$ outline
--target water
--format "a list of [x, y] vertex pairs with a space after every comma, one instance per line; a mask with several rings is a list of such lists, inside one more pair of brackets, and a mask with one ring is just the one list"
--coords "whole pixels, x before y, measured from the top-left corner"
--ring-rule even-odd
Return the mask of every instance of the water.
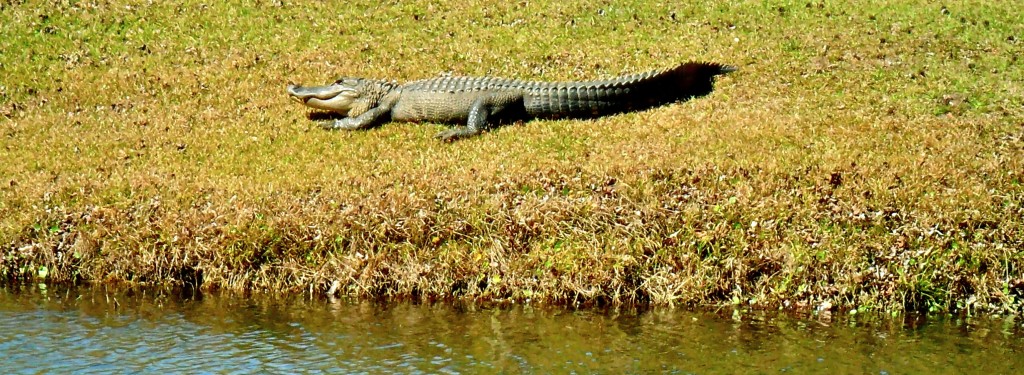
[[463, 304], [392, 304], [204, 294], [184, 299], [168, 291], [111, 292], [102, 287], [59, 289], [34, 286], [0, 286], [0, 359], [3, 373], [407, 373], [774, 373], [943, 374], [1000, 374], [1024, 372], [1022, 324], [1010, 319], [934, 320], [910, 318], [893, 321], [826, 321], [761, 313], [699, 312], [666, 309], [645, 311], [571, 310], [517, 306], [506, 308], [481, 308]]

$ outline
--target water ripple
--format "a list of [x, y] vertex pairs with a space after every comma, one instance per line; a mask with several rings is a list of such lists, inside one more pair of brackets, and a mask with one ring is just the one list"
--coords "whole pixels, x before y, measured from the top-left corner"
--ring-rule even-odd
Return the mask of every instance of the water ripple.
[[820, 325], [792, 319], [756, 319], [744, 321], [682, 311], [629, 314], [586, 312], [538, 311], [530, 309], [488, 310], [461, 310], [435, 306], [328, 303], [315, 301], [267, 302], [230, 297], [207, 296], [201, 300], [174, 300], [121, 296], [117, 305], [95, 290], [79, 290], [66, 301], [22, 291], [16, 293], [0, 288], [0, 353], [6, 373], [24, 374], [47, 373], [105, 374], [110, 373], [292, 373], [453, 374], [487, 372], [568, 373], [620, 372], [695, 373], [718, 372], [848, 372], [861, 373], [934, 372], [936, 366], [958, 373], [1007, 373], [1022, 366], [1022, 344], [1016, 323], [973, 324], [970, 330], [949, 322], [937, 322], [907, 330], [899, 326]]

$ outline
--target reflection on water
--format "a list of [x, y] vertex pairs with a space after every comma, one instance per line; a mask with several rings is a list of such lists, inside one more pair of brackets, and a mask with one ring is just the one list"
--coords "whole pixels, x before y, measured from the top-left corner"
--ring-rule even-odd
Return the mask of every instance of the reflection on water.
[[166, 291], [110, 292], [101, 287], [49, 290], [35, 286], [0, 286], [0, 354], [5, 372], [22, 373], [197, 373], [495, 373], [649, 373], [893, 373], [1019, 373], [1024, 367], [1020, 324], [1012, 320], [928, 321], [911, 319], [884, 323], [831, 323], [766, 314], [724, 315], [666, 309], [640, 312], [582, 311], [524, 307], [486, 309], [450, 304], [421, 305], [210, 295], [183, 300]]

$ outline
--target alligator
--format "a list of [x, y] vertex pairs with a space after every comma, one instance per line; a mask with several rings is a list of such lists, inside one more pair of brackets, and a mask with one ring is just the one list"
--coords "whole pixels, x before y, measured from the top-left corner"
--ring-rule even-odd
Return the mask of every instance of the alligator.
[[687, 62], [673, 68], [623, 76], [606, 80], [579, 82], [538, 82], [489, 77], [441, 77], [415, 81], [400, 85], [395, 81], [345, 77], [325, 86], [303, 86], [288, 84], [287, 91], [292, 98], [310, 107], [346, 116], [339, 119], [321, 121], [322, 128], [351, 130], [371, 128], [390, 121], [443, 123], [458, 125], [437, 134], [436, 138], [447, 141], [474, 136], [499, 125], [534, 119], [586, 119], [632, 111], [638, 111], [707, 95], [712, 92], [715, 76], [735, 71], [736, 67], [714, 63]]

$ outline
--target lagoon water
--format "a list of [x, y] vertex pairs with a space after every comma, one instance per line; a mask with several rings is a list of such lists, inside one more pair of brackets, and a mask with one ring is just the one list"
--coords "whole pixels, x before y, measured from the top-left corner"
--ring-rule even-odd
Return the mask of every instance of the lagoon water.
[[769, 313], [670, 309], [634, 310], [571, 310], [531, 306], [483, 307], [460, 303], [415, 304], [213, 294], [183, 296], [167, 290], [114, 291], [101, 287], [51, 288], [41, 285], [0, 286], [0, 361], [3, 373], [24, 374], [51, 373], [359, 373], [376, 374], [399, 373], [656, 373], [709, 374], [714, 373], [1007, 374], [1024, 372], [1024, 331], [1020, 322], [1012, 319], [912, 318], [887, 319], [796, 317]]

